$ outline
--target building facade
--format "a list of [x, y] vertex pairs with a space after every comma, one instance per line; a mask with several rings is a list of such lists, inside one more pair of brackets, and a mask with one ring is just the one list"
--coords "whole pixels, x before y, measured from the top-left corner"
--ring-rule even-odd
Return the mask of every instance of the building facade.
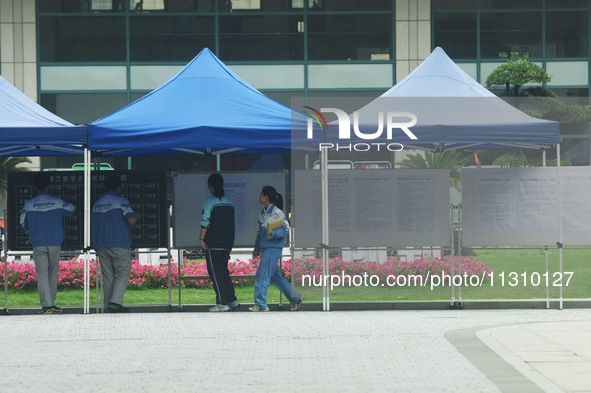
[[[288, 105], [293, 96], [318, 97], [329, 96], [375, 98], [409, 73], [438, 45], [472, 77], [482, 83], [494, 68], [512, 58], [526, 57], [543, 67], [553, 78], [546, 86], [561, 96], [570, 97], [588, 106], [591, 79], [589, 0], [217, 0], [0, 0], [0, 71], [5, 78], [49, 110], [73, 123], [87, 123], [110, 113], [135, 100], [165, 82], [206, 46], [239, 75], [271, 98]], [[561, 130], [566, 146], [563, 155], [577, 165], [589, 165], [589, 124]], [[59, 162], [45, 159], [44, 166], [60, 166]], [[176, 162], [185, 170], [186, 162]]]

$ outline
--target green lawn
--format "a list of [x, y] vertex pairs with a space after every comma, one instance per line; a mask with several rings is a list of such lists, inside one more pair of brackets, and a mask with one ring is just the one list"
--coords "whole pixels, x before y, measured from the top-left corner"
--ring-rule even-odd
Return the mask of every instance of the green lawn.
[[[543, 249], [481, 249], [473, 251], [475, 258], [494, 268], [493, 281], [487, 280], [480, 286], [464, 286], [461, 292], [463, 300], [498, 299], [542, 299], [546, 297], [546, 287], [543, 275], [545, 271], [545, 255]], [[412, 300], [448, 300], [451, 296], [450, 286], [443, 286], [434, 288], [414, 286], [399, 287], [377, 286], [341, 287], [333, 288], [330, 294], [331, 301], [389, 301]], [[565, 249], [563, 253], [563, 272], [572, 272], [568, 285], [563, 286], [563, 297], [568, 299], [591, 298], [591, 249]], [[125, 304], [168, 304], [168, 289], [142, 289], [126, 291]], [[215, 304], [214, 289], [192, 289], [184, 288], [182, 292], [182, 304]], [[9, 291], [8, 298], [9, 307], [39, 306], [37, 291]], [[552, 248], [549, 252], [549, 270], [550, 298], [558, 298], [560, 289], [557, 275], [559, 260], [558, 250]], [[58, 293], [57, 305], [68, 306], [79, 306], [83, 304], [83, 290], [63, 290]], [[297, 290], [305, 295], [306, 301], [322, 301], [322, 287], [299, 286]], [[253, 303], [254, 286], [236, 289], [237, 297], [241, 303]], [[268, 302], [273, 303], [279, 302], [279, 291], [272, 286], [269, 292]], [[172, 305], [178, 304], [178, 288], [172, 288]], [[91, 289], [91, 305], [95, 302], [95, 291]], [[457, 298], [460, 291], [456, 288], [455, 293]], [[564, 285], [569, 277], [565, 275]]]

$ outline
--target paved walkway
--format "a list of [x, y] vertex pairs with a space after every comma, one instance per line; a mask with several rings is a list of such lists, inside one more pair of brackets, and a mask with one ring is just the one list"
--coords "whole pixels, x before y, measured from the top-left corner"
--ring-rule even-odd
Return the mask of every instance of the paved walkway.
[[366, 392], [562, 392], [591, 392], [591, 309], [568, 309], [564, 310], [492, 310], [289, 312], [249, 313], [242, 312], [220, 313], [185, 312], [112, 314], [17, 315], [0, 316], [0, 367], [2, 371], [2, 392]]

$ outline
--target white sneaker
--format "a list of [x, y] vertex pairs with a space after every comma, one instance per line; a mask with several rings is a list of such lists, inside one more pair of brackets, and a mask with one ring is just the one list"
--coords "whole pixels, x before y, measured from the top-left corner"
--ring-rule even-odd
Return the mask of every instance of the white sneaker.
[[229, 309], [232, 310], [236, 309], [236, 308], [240, 307], [240, 302], [239, 304], [238, 300], [236, 300], [228, 304]]
[[211, 312], [223, 312], [231, 310], [229, 309], [231, 308], [227, 305], [225, 305], [217, 304], [208, 310]]

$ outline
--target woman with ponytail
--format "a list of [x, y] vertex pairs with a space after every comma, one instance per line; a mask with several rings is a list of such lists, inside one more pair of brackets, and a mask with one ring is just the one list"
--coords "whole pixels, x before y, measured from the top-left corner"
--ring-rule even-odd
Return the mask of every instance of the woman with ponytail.
[[225, 197], [223, 177], [217, 172], [208, 177], [208, 189], [211, 194], [205, 201], [203, 205], [199, 243], [205, 254], [207, 270], [216, 294], [216, 305], [209, 310], [213, 312], [223, 312], [237, 309], [240, 305], [235, 295], [235, 290], [228, 269], [228, 264], [235, 237], [235, 211], [233, 202]]
[[287, 297], [291, 305], [290, 311], [296, 311], [300, 308], [303, 296], [294, 292], [291, 285], [282, 275], [278, 265], [285, 242], [285, 238], [289, 232], [289, 224], [282, 210], [283, 206], [283, 199], [273, 186], [264, 186], [258, 201], [264, 206], [258, 218], [258, 232], [254, 248], [253, 257], [257, 256], [262, 248], [263, 251], [255, 278], [254, 306], [248, 309], [253, 312], [264, 311], [269, 311], [266, 299], [269, 286], [272, 283]]

